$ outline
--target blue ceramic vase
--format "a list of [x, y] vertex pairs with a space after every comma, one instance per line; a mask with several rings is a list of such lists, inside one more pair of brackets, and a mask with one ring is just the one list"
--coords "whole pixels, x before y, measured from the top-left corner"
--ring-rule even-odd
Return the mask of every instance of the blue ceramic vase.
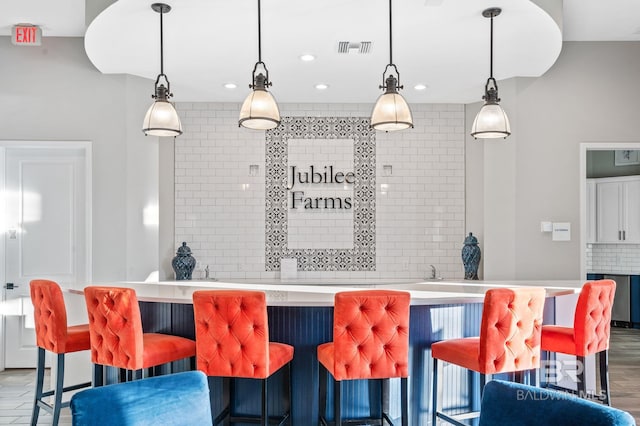
[[478, 269], [481, 257], [481, 251], [476, 236], [475, 238], [471, 232], [465, 239], [462, 250], [462, 259], [464, 267], [466, 280], [478, 280]]
[[175, 256], [172, 261], [172, 266], [175, 272], [176, 280], [191, 280], [193, 271], [196, 263], [196, 259], [191, 256], [191, 250], [186, 244], [186, 242], [183, 242], [181, 247], [179, 247], [177, 251]]

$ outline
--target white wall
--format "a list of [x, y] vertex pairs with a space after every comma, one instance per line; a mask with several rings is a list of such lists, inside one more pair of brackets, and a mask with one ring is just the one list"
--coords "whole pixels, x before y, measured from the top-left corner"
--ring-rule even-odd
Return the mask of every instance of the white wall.
[[[636, 77], [640, 74], [640, 42], [568, 42], [553, 69], [540, 78], [521, 78], [500, 82], [500, 93], [512, 121], [513, 134], [507, 141], [497, 142], [466, 140], [466, 229], [451, 238], [450, 254], [452, 269], [465, 232], [471, 231], [478, 236], [483, 250], [485, 278], [579, 278], [580, 260], [583, 250], [579, 240], [579, 143], [584, 142], [638, 142], [637, 118], [640, 114], [640, 86]], [[0, 126], [4, 140], [90, 140], [93, 144], [93, 280], [141, 279], [161, 261], [166, 262], [175, 251], [173, 228], [159, 250], [156, 231], [142, 226], [142, 209], [158, 200], [158, 174], [170, 181], [173, 174], [172, 141], [161, 141], [163, 163], [158, 167], [158, 142], [141, 134], [138, 124], [150, 101], [152, 81], [119, 75], [103, 75], [96, 71], [85, 56], [82, 38], [45, 38], [42, 47], [18, 47], [11, 45], [9, 37], [0, 37], [0, 77], [4, 87], [0, 92]], [[572, 242], [552, 243], [548, 235], [539, 232], [540, 220], [572, 222]], [[465, 135], [479, 107], [477, 103], [466, 106]], [[304, 106], [284, 106], [283, 115], [300, 113]], [[160, 213], [162, 218], [172, 214], [170, 202]], [[369, 106], [360, 106], [359, 114], [368, 115]], [[235, 121], [236, 111], [229, 111], [229, 119]], [[163, 184], [160, 194], [166, 196], [167, 184]], [[379, 134], [378, 140], [383, 145], [386, 135]]]
[[0, 37], [0, 79], [2, 86], [0, 93], [0, 127], [3, 140], [84, 140], [92, 142], [93, 158], [93, 281], [106, 281], [145, 278], [149, 271], [157, 268], [158, 237], [156, 229], [144, 227], [142, 223], [142, 207], [157, 201], [158, 174], [158, 161], [157, 138], [145, 138], [140, 130], [140, 123], [150, 102], [150, 95], [153, 91], [153, 82], [141, 78], [119, 75], [104, 75], [98, 72], [87, 59], [82, 38], [44, 38], [41, 47], [18, 47], [11, 44], [9, 37]]
[[[464, 274], [460, 253], [465, 236], [464, 215], [464, 114], [462, 105], [412, 105], [415, 129], [392, 133], [378, 132], [376, 136], [376, 229], [376, 271], [328, 271], [299, 273], [299, 277], [338, 278], [419, 278], [430, 275], [430, 264], [434, 264], [445, 278], [462, 278]], [[202, 268], [207, 264], [215, 278], [272, 278], [280, 276], [278, 271], [265, 271], [265, 132], [239, 129], [237, 123], [239, 104], [193, 103], [178, 103], [186, 132], [176, 141], [175, 168], [175, 249], [180, 242], [187, 241], [198, 263], [194, 277], [200, 277]], [[336, 117], [366, 117], [370, 114], [371, 104], [282, 104], [281, 116]], [[250, 164], [260, 165], [259, 176], [248, 176]], [[393, 166], [392, 176], [386, 176], [383, 171], [384, 164]], [[171, 270], [163, 270], [168, 278], [173, 275]]]
[[[635, 142], [639, 140], [637, 123], [640, 116], [640, 83], [640, 42], [566, 42], [557, 63], [541, 78], [519, 78], [499, 83], [501, 99], [511, 119], [513, 135], [504, 142], [483, 141], [483, 149], [467, 150], [467, 164], [474, 163], [475, 167], [467, 169], [467, 181], [483, 181], [481, 190], [467, 195], [467, 217], [469, 221], [482, 222], [486, 239], [483, 255], [486, 279], [503, 278], [526, 279], [580, 279], [580, 264], [584, 245], [579, 242], [580, 213], [579, 144], [583, 142]], [[573, 239], [569, 242], [552, 242], [549, 235], [540, 232], [540, 222], [544, 221], [571, 222]], [[478, 103], [466, 107], [467, 129], [478, 109]], [[468, 137], [467, 146], [477, 142]], [[489, 246], [491, 241], [500, 242]]]

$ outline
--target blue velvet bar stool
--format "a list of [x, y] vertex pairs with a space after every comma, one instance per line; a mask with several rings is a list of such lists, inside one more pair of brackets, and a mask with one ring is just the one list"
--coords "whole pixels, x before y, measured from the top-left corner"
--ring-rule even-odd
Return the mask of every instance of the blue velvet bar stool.
[[208, 383], [205, 375], [198, 371], [189, 371], [88, 389], [75, 394], [71, 399], [72, 422], [73, 426], [191, 426], [208, 426], [212, 425]]
[[636, 422], [632, 416], [627, 412], [580, 398], [571, 394], [527, 385], [499, 380], [493, 380], [486, 385], [482, 398], [482, 405], [479, 426], [586, 426], [635, 426]]

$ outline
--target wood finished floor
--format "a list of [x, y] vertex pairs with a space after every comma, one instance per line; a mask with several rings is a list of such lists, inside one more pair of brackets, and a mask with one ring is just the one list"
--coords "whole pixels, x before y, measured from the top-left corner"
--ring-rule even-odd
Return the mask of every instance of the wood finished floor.
[[[612, 401], [613, 406], [630, 412], [640, 426], [640, 330], [634, 329], [612, 328], [610, 356], [610, 374]], [[20, 369], [18, 370], [7, 370], [0, 373], [0, 425], [30, 425], [35, 374], [34, 370]], [[67, 408], [62, 410], [60, 425], [65, 426], [71, 425], [71, 419], [69, 409]], [[45, 412], [41, 412], [38, 425], [46, 425], [51, 424], [51, 416]]]

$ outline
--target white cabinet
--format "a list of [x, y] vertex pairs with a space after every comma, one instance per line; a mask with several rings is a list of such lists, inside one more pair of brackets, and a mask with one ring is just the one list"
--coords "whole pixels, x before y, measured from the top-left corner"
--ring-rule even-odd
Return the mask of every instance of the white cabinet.
[[586, 217], [586, 233], [587, 243], [592, 243], [596, 242], [596, 179], [587, 179], [586, 186], [586, 200], [587, 204]]
[[596, 241], [600, 243], [640, 243], [640, 176], [628, 176], [624, 177], [595, 179], [596, 185]]

